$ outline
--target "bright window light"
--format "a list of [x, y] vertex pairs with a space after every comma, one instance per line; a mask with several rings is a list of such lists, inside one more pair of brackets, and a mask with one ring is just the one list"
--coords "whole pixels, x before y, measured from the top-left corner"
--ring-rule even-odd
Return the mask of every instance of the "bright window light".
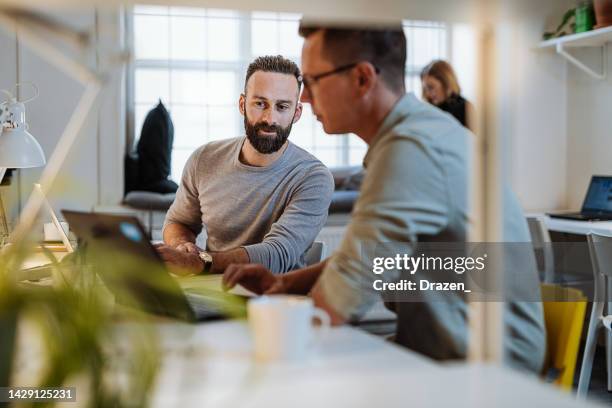
[[[225, 10], [198, 8], [136, 5], [131, 16], [132, 35], [135, 53], [129, 92], [132, 96], [130, 110], [134, 122], [133, 141], [138, 139], [146, 113], [160, 100], [167, 106], [175, 126], [175, 138], [172, 156], [172, 179], [179, 181], [187, 158], [196, 148], [210, 141], [244, 135], [243, 119], [238, 110], [238, 97], [243, 88], [244, 77], [248, 65], [257, 55], [280, 54], [295, 61], [298, 65], [303, 41], [297, 33], [301, 15], [282, 13], [258, 12], [247, 13]], [[353, 135], [327, 135], [311, 113], [310, 106], [306, 103], [301, 120], [294, 126], [289, 140], [313, 154], [329, 167], [361, 164], [368, 146]], [[420, 96], [421, 89], [419, 73], [423, 66], [433, 59], [447, 58], [447, 26], [443, 23], [424, 21], [404, 21], [404, 28], [408, 42], [407, 54], [406, 87]]]

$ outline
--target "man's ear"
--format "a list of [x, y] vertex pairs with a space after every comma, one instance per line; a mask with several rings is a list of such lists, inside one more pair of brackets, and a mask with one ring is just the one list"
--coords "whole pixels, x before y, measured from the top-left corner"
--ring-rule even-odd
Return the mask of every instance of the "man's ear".
[[244, 116], [245, 114], [245, 110], [246, 98], [245, 94], [241, 94], [239, 98], [239, 109], [240, 113]]
[[292, 123], [296, 123], [301, 117], [303, 107], [302, 103], [298, 101], [296, 107], [295, 113], [294, 114]]
[[374, 87], [376, 82], [377, 78], [376, 70], [372, 64], [368, 62], [364, 62], [357, 64], [354, 71], [356, 76], [356, 80], [359, 91], [360, 94], [364, 94]]

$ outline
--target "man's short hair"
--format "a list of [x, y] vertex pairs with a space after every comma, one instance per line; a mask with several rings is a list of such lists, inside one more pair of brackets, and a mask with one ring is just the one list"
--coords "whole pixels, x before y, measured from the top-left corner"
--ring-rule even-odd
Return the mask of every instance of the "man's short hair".
[[280, 55], [272, 56], [273, 55], [261, 56], [256, 58], [248, 67], [245, 80], [245, 94], [248, 81], [253, 74], [258, 71], [278, 73], [292, 75], [295, 77], [298, 85], [298, 94], [301, 88], [302, 78], [299, 67], [292, 61]]
[[368, 61], [380, 70], [380, 74], [383, 81], [394, 93], [401, 94], [405, 93], [405, 89], [406, 39], [401, 23], [392, 26], [360, 28], [321, 25], [300, 21], [299, 33], [302, 37], [306, 38], [318, 31], [323, 31], [323, 51], [324, 57], [338, 67], [347, 64], [364, 61]]

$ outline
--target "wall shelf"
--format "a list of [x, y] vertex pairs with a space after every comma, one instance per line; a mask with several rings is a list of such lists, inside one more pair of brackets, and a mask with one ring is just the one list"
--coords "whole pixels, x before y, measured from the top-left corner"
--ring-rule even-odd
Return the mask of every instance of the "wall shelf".
[[612, 41], [612, 26], [602, 28], [582, 33], [574, 34], [548, 40], [540, 43], [538, 47], [543, 49], [550, 48], [556, 48], [557, 44], [562, 44], [566, 47], [601, 47]]
[[[586, 32], [569, 35], [563, 37], [551, 39], [540, 43], [537, 48], [542, 50], [553, 49], [561, 56], [574, 65], [592, 77], [601, 80], [605, 79], [607, 74], [607, 44], [612, 42], [612, 26]], [[568, 52], [569, 48], [580, 48], [582, 47], [596, 47], [601, 48], [602, 56], [601, 71], [597, 72], [588, 66]]]

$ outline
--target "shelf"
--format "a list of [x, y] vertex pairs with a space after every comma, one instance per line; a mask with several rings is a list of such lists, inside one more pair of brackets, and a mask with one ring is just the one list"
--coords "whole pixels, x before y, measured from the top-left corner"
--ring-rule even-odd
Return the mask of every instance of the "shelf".
[[[607, 44], [612, 42], [612, 26], [599, 29], [552, 39], [539, 43], [537, 48], [542, 50], [551, 49], [555, 51], [569, 62], [590, 76], [595, 79], [602, 80], [606, 78], [607, 72]], [[601, 48], [601, 71], [597, 72], [585, 64], [568, 52], [569, 48], [581, 48], [580, 47]]]
[[612, 26], [610, 26], [582, 33], [574, 34], [548, 40], [540, 43], [538, 47], [543, 49], [550, 48], [555, 49], [559, 43], [565, 47], [603, 47], [608, 43], [612, 42]]

